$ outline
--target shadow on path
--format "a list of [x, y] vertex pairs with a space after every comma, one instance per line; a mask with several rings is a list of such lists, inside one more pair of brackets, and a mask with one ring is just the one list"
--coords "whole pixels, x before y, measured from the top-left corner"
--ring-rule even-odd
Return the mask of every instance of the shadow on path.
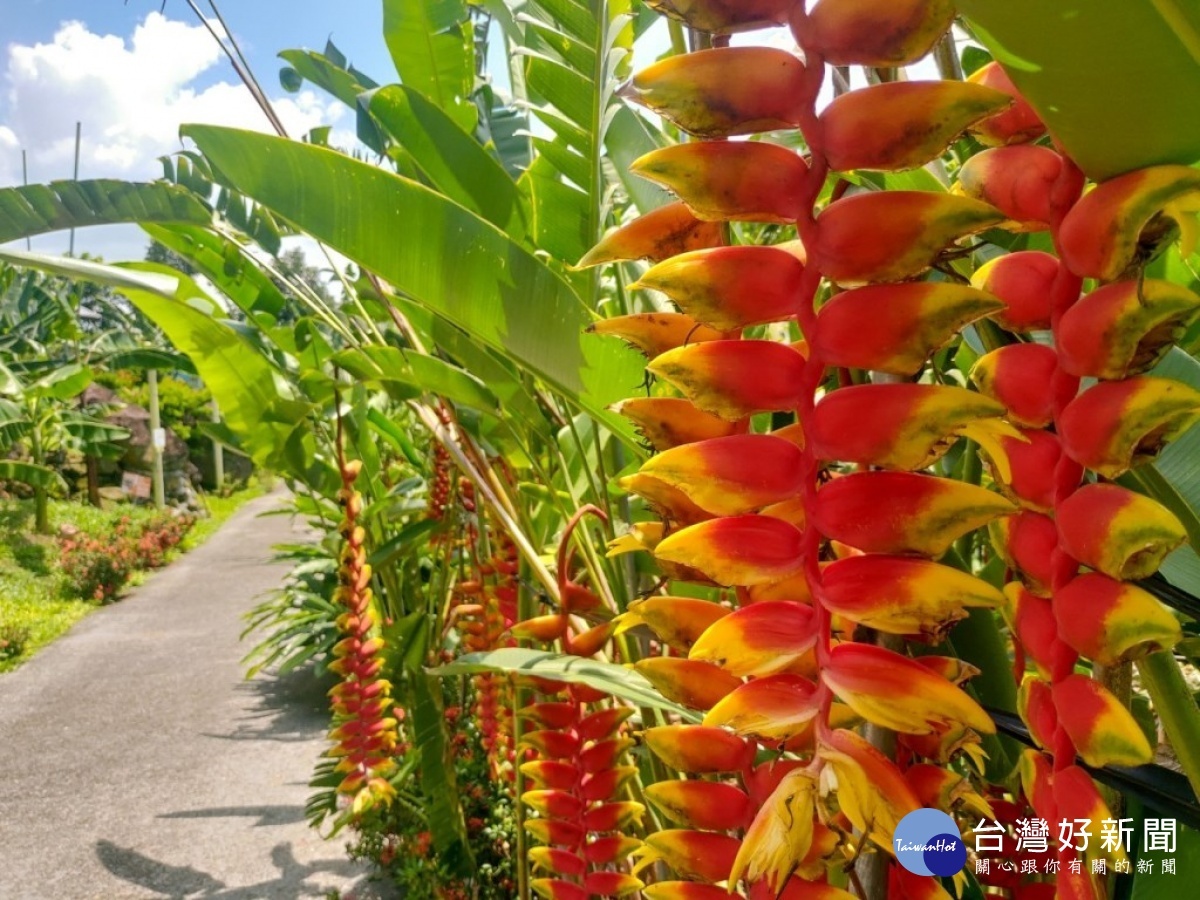
[[[99, 840], [95, 846], [96, 856], [105, 869], [118, 879], [176, 900], [195, 897], [222, 900], [281, 900], [328, 897], [328, 889], [309, 880], [324, 873], [352, 879], [361, 870], [345, 859], [331, 859], [302, 864], [296, 860], [290, 841], [278, 843], [270, 852], [271, 861], [278, 873], [277, 877], [251, 885], [229, 888], [220, 880], [205, 872], [193, 868], [166, 864], [129, 848], [122, 847], [108, 840]], [[219, 811], [202, 811], [219, 815]], [[357, 896], [366, 896], [356, 891]]]

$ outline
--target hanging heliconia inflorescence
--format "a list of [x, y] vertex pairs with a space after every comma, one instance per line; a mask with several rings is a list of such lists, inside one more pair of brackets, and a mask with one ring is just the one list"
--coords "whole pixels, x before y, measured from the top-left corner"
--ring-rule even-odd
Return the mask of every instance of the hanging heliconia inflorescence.
[[344, 775], [336, 790], [351, 799], [344, 815], [351, 820], [375, 807], [390, 803], [396, 794], [388, 778], [395, 768], [393, 759], [397, 751], [397, 721], [394, 714], [390, 683], [381, 676], [383, 640], [378, 634], [378, 618], [370, 585], [372, 573], [366, 558], [364, 529], [358, 523], [364, 499], [354, 487], [362, 462], [340, 459], [341, 486], [337, 499], [344, 513], [339, 531], [343, 542], [334, 601], [346, 610], [337, 618], [337, 626], [343, 637], [333, 648], [334, 659], [329, 668], [341, 678], [330, 692], [334, 727], [330, 735], [335, 744], [328, 754], [339, 759], [335, 771]]
[[[625, 784], [638, 770], [623, 760], [633, 743], [625, 733], [625, 722], [634, 710], [615, 704], [603, 691], [581, 684], [565, 684], [539, 678], [530, 680], [537, 698], [520, 712], [520, 719], [532, 727], [520, 736], [518, 745], [533, 757], [519, 767], [530, 787], [519, 799], [534, 816], [525, 820], [525, 830], [541, 845], [529, 849], [528, 858], [542, 875], [529, 882], [536, 894], [549, 900], [586, 900], [593, 897], [621, 897], [635, 894], [644, 883], [629, 873], [627, 860], [642, 842], [630, 834], [640, 825], [645, 809], [640, 802], [620, 798]], [[563, 531], [557, 556], [557, 589], [562, 602], [557, 613], [535, 617], [513, 627], [514, 635], [545, 642], [560, 640], [565, 653], [588, 658], [601, 651], [615, 630], [612, 622], [603, 622], [576, 634], [576, 616], [596, 611], [603, 605], [599, 594], [570, 578], [572, 534], [582, 518], [590, 514], [603, 518], [601, 510], [587, 505], [574, 516]]]
[[[612, 550], [650, 550], [668, 578], [733, 588], [737, 608], [681, 597], [652, 597], [633, 605], [618, 627], [648, 626], [673, 652], [637, 665], [669, 698], [706, 713], [702, 724], [648, 728], [644, 741], [667, 767], [690, 778], [649, 786], [645, 795], [675, 827], [649, 835], [640, 856], [669, 866], [677, 878], [644, 889], [651, 900], [714, 900], [741, 889], [748, 898], [846, 898], [827, 878], [844, 873], [865, 842], [890, 855], [896, 822], [920, 806], [943, 809], [969, 828], [993, 811], [961, 772], [982, 766], [981, 737], [996, 731], [991, 717], [960, 687], [974, 670], [954, 658], [908, 655], [903, 644], [937, 643], [973, 606], [1004, 610], [1038, 674], [1022, 687], [1022, 713], [1046, 754], [1030, 752], [1022, 767], [1026, 795], [1042, 818], [1104, 818], [1102, 800], [1075, 756], [1092, 765], [1148, 762], [1152, 750], [1126, 709], [1100, 682], [1075, 670], [1080, 653], [1103, 668], [1179, 637], [1173, 618], [1130, 582], [1147, 575], [1184, 536], [1178, 521], [1149, 499], [1108, 483], [1198, 418], [1200, 395], [1180, 384], [1143, 375], [1194, 312], [1198, 299], [1176, 286], [1141, 278], [1149, 241], [1171, 238], [1169, 224], [1200, 185], [1196, 169], [1166, 167], [1125, 175], [1082, 195], [1085, 177], [1059, 150], [1031, 143], [1045, 128], [997, 65], [965, 81], [888, 81], [843, 94], [818, 111], [827, 66], [898, 67], [918, 61], [948, 32], [956, 11], [948, 0], [787, 0], [652, 0], [651, 7], [713, 36], [714, 48], [667, 58], [635, 76], [623, 93], [698, 139], [648, 153], [631, 168], [680, 198], [608, 234], [580, 265], [647, 259], [653, 264], [633, 287], [663, 292], [682, 311], [635, 314], [597, 322], [593, 331], [624, 337], [649, 357], [648, 371], [676, 389], [619, 404], [657, 453], [621, 485], [642, 497], [662, 521], [637, 524]], [[970, 159], [952, 192], [854, 189], [837, 172], [910, 170], [939, 158], [965, 130], [992, 148]], [[972, 374], [978, 392], [925, 377], [928, 359], [962, 329], [983, 317], [1014, 334], [1012, 343], [980, 359]], [[1012, 253], [982, 267], [971, 284], [952, 267], [964, 239], [994, 228], [1051, 231], [1058, 253]], [[989, 523], [1019, 583], [1002, 591], [968, 572], [953, 546]], [[927, 471], [963, 437], [990, 459], [995, 490]], [[800, 240], [771, 246], [725, 246], [728, 221], [794, 225]], [[801, 51], [727, 46], [730, 33], [789, 22]], [[890, 863], [890, 897], [948, 897], [937, 879]], [[1098, 897], [1102, 880], [1069, 873], [1070, 851], [1061, 854], [1060, 897]], [[781, 128], [800, 130], [808, 156], [766, 141], [727, 139]], [[898, 733], [898, 750], [890, 758], [852, 728], [859, 722]], [[1028, 331], [1049, 328], [1054, 346], [1025, 339]], [[1084, 277], [1104, 283], [1076, 305]], [[762, 412], [789, 424], [764, 431]], [[1079, 394], [1081, 376], [1102, 380]], [[1081, 487], [1086, 470], [1101, 480]]]

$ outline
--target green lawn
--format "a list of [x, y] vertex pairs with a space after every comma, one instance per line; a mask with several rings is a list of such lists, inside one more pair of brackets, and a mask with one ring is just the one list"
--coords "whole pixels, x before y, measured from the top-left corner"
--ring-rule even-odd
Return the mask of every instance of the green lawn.
[[[71, 525], [83, 532], [98, 536], [110, 533], [117, 520], [127, 516], [135, 525], [153, 515], [153, 509], [120, 504], [101, 510], [77, 503], [52, 500], [50, 506], [52, 536], [41, 536], [32, 534], [33, 501], [0, 501], [0, 642], [15, 636], [23, 640], [24, 649], [14, 656], [0, 645], [0, 672], [9, 671], [27, 659], [38, 649], [64, 633], [76, 622], [98, 607], [96, 603], [76, 596], [59, 568], [59, 546], [55, 535], [63, 525]], [[209, 516], [198, 521], [181, 544], [182, 550], [190, 550], [202, 543], [241, 505], [262, 492], [256, 484], [227, 497], [206, 497]], [[146, 574], [138, 572], [131, 583], [136, 585]]]

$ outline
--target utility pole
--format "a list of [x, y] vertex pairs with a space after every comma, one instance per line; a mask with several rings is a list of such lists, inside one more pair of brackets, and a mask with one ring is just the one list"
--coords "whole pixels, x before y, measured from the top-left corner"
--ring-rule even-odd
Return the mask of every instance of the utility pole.
[[152, 472], [153, 498], [156, 508], [161, 509], [165, 506], [165, 493], [163, 463], [163, 452], [165, 448], [165, 430], [161, 428], [160, 417], [157, 369], [149, 369], [147, 373], [149, 390], [150, 422], [153, 468]]
[[[220, 441], [214, 438], [212, 442], [213, 448], [215, 490], [219, 492], [223, 488], [225, 479], [224, 468], [223, 445]], [[211, 402], [211, 422], [219, 425], [221, 418], [218, 402], [214, 396]]]
[[[75, 134], [75, 146], [74, 159], [73, 180], [77, 182], [79, 178], [79, 165], [81, 138], [81, 122], [77, 120]], [[68, 255], [73, 257], [75, 244], [75, 230], [72, 226], [70, 230], [69, 247]]]

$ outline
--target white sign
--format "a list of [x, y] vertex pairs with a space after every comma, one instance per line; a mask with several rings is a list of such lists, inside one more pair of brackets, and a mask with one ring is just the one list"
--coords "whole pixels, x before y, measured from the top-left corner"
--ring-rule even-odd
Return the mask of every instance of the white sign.
[[152, 434], [152, 443], [155, 449], [162, 451], [166, 448], [166, 430], [162, 427], [153, 429]]

